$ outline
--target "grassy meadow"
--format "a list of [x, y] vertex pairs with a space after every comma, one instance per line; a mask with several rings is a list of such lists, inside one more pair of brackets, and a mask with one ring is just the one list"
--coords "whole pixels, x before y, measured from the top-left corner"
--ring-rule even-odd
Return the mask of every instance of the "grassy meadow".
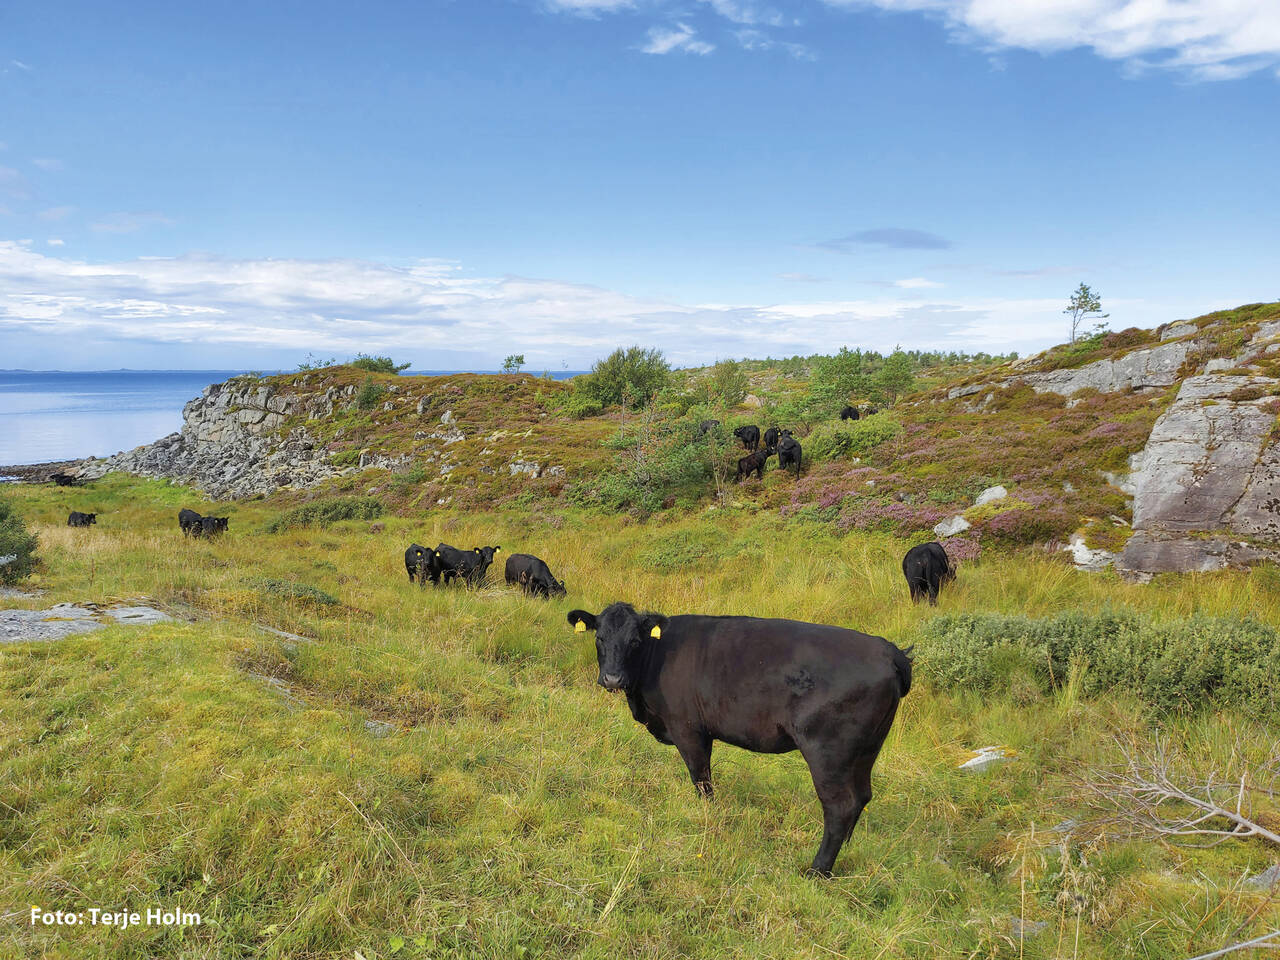
[[[592, 638], [572, 633], [564, 613], [621, 599], [668, 614], [696, 612], [788, 617], [846, 625], [927, 651], [931, 618], [969, 612], [1047, 617], [1071, 611], [1134, 610], [1157, 622], [1212, 615], [1280, 626], [1280, 583], [1267, 571], [1161, 578], [1146, 587], [1079, 572], [1043, 551], [990, 551], [963, 569], [936, 609], [909, 604], [899, 565], [908, 540], [731, 507], [662, 513], [645, 522], [580, 508], [514, 507], [486, 514], [439, 512], [310, 528], [265, 532], [282, 507], [268, 500], [223, 506], [232, 532], [218, 541], [183, 541], [175, 519], [180, 505], [201, 509], [198, 495], [177, 486], [113, 476], [81, 490], [16, 485], [7, 492], [41, 539], [40, 599], [4, 601], [10, 605], [148, 598], [183, 618], [154, 628], [116, 627], [54, 643], [0, 646], [0, 957], [77, 958], [598, 958], [1188, 957], [1280, 927], [1280, 891], [1248, 889], [1241, 881], [1280, 859], [1261, 839], [1199, 849], [1122, 833], [1103, 824], [1080, 779], [1120, 758], [1119, 744], [1164, 745], [1192, 770], [1234, 777], [1276, 761], [1277, 718], [1227, 709], [1159, 713], [1122, 690], [1090, 699], [1072, 682], [1048, 692], [1014, 684], [984, 693], [942, 687], [920, 668], [875, 770], [873, 799], [827, 882], [802, 877], [822, 835], [821, 812], [800, 754], [764, 757], [717, 743], [712, 762], [716, 801], [698, 799], [677, 753], [632, 721], [624, 700], [597, 688]], [[408, 542], [441, 542], [539, 554], [568, 585], [569, 597], [546, 603], [501, 585], [501, 554], [485, 588], [421, 589], [408, 583], [401, 558]], [[201, 913], [203, 924], [187, 928], [30, 927], [29, 908], [166, 907]], [[974, 747], [1005, 744], [1017, 758], [980, 774], [956, 769]], [[98, 510], [98, 527], [64, 527], [68, 509]]]

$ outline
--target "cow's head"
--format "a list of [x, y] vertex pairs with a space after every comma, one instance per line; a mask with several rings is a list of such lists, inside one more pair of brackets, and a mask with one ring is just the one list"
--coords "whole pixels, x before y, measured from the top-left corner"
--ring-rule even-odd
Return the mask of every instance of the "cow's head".
[[84, 522], [87, 524], [96, 524], [96, 513], [90, 513], [84, 515]]
[[549, 590], [549, 596], [563, 596], [567, 595], [567, 589], [563, 581], [557, 581], [552, 577], [552, 584]]
[[628, 690], [637, 682], [636, 668], [639, 655], [646, 645], [659, 638], [667, 623], [667, 618], [659, 614], [638, 612], [630, 604], [619, 602], [608, 607], [597, 616], [582, 610], [571, 611], [567, 618], [578, 633], [587, 630], [595, 631], [599, 672], [597, 682], [608, 690]]
[[489, 547], [478, 547], [472, 548], [477, 560], [483, 565], [488, 566], [493, 562], [495, 555], [500, 552], [500, 546], [495, 546]]
[[738, 438], [742, 439], [744, 435], [748, 430], [749, 428], [745, 426], [740, 426], [733, 431], [733, 435]]

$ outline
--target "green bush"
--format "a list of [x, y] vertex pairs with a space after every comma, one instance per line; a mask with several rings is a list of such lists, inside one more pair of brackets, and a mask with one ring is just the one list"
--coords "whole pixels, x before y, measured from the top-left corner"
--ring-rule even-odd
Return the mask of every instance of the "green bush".
[[899, 435], [902, 429], [901, 424], [887, 414], [882, 413], [854, 421], [832, 421], [817, 425], [803, 443], [806, 458], [812, 461], [837, 460], [865, 454], [881, 444]]
[[272, 578], [260, 578], [247, 582], [260, 591], [271, 595], [283, 597], [301, 602], [325, 606], [337, 605], [339, 601], [331, 595], [313, 586]]
[[341, 467], [352, 466], [358, 465], [361, 454], [360, 450], [353, 449], [331, 454], [330, 461], [333, 465]]
[[604, 404], [593, 396], [576, 388], [572, 391], [561, 395], [559, 402], [560, 407], [564, 414], [575, 419], [581, 419], [598, 415], [603, 412]]
[[603, 475], [596, 492], [602, 505], [615, 510], [631, 510], [640, 514], [654, 513], [669, 499], [685, 494], [692, 496], [700, 496], [715, 467], [712, 458], [712, 449], [705, 439], [696, 436], [696, 426], [691, 421], [665, 419], [651, 407], [635, 422], [620, 429], [605, 444], [617, 451], [613, 469]]
[[351, 362], [351, 366], [370, 373], [397, 374], [410, 367], [411, 363], [396, 364], [390, 357], [376, 357], [363, 354], [358, 354]]
[[625, 404], [635, 409], [646, 405], [667, 382], [670, 369], [660, 350], [634, 346], [626, 349], [619, 348], [607, 357], [595, 363], [590, 374], [579, 378], [575, 383], [575, 390], [580, 390], [605, 406]]
[[748, 391], [749, 382], [745, 371], [736, 360], [723, 360], [716, 363], [711, 372], [711, 391], [717, 400], [726, 407], [734, 407], [742, 402]]
[[387, 391], [385, 387], [373, 381], [372, 376], [367, 376], [356, 396], [356, 407], [363, 411], [370, 411], [380, 402]]
[[326, 526], [342, 520], [367, 520], [380, 516], [384, 509], [381, 501], [373, 497], [325, 497], [292, 508], [270, 522], [267, 527], [268, 532], [274, 533], [296, 527], [311, 526]]
[[1232, 707], [1256, 714], [1274, 711], [1280, 704], [1275, 678], [1280, 675], [1280, 634], [1274, 628], [1253, 620], [1201, 617], [1160, 624], [1134, 612], [1107, 612], [1096, 614], [1073, 612], [1046, 619], [998, 615], [967, 615], [936, 618], [923, 625], [917, 659], [921, 674], [942, 688], [967, 688], [986, 693], [1030, 678], [1044, 693], [1067, 682], [1073, 664], [1081, 664], [1082, 692], [1090, 695], [1122, 690], [1163, 711], [1189, 711], [1204, 707]]
[[12, 505], [5, 498], [0, 498], [0, 559], [13, 558], [0, 565], [0, 583], [11, 584], [16, 582], [29, 574], [35, 566], [35, 553], [38, 543], [37, 537], [33, 534], [29, 533], [21, 517], [13, 511]]

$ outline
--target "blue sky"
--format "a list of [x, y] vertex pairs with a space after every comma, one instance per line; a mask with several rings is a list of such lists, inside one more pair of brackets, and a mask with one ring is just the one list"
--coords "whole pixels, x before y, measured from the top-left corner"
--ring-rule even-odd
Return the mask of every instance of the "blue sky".
[[677, 363], [833, 349], [842, 344], [1025, 352], [1062, 340], [1064, 299], [1081, 280], [1100, 290], [1115, 326], [1150, 325], [1224, 306], [1280, 297], [1280, 4], [1224, 0], [786, 0], [474, 0], [385, 3], [78, 4], [49, 1], [8, 5], [0, 30], [0, 367], [290, 367], [307, 354], [390, 353], [421, 368], [494, 367], [508, 352], [524, 352], [533, 368], [580, 368], [618, 344], [660, 345]]

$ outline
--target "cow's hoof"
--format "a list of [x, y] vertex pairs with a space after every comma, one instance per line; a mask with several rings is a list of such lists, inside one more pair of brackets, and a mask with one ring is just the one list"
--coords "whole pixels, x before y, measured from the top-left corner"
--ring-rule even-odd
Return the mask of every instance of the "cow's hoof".
[[832, 878], [832, 874], [830, 870], [825, 871], [819, 870], [811, 866], [804, 871], [804, 877], [812, 879], [820, 879], [827, 880]]

